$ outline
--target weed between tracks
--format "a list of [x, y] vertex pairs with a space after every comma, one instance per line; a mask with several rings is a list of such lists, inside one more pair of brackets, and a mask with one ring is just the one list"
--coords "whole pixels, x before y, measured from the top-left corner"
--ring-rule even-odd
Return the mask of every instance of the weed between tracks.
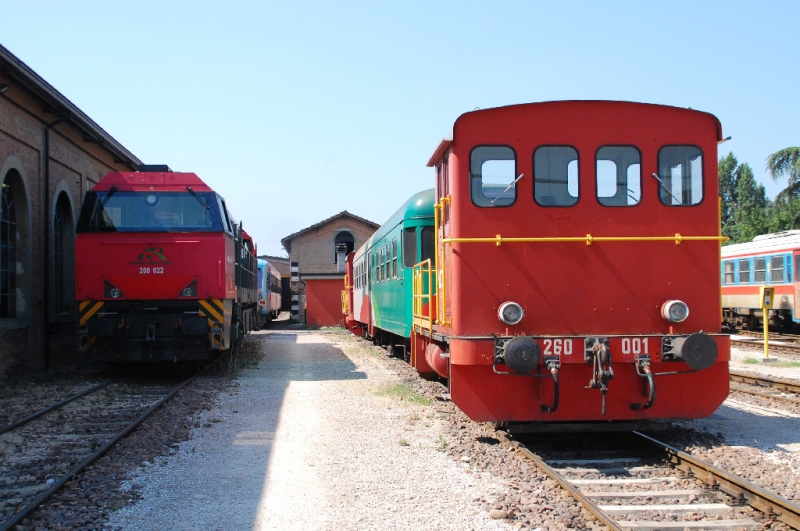
[[386, 386], [377, 393], [380, 395], [398, 399], [405, 402], [427, 406], [431, 405], [432, 401], [418, 393], [407, 384], [403, 383], [395, 383]]
[[[770, 367], [785, 368], [795, 368], [800, 367], [800, 361], [777, 361], [770, 363]], [[746, 364], [757, 364], [761, 362], [756, 358], [751, 357], [747, 357], [742, 361]]]
[[263, 336], [250, 336], [238, 347], [234, 348], [228, 357], [227, 361], [222, 368], [224, 375], [236, 380], [244, 370], [249, 369], [257, 368], [259, 362], [263, 359], [264, 355], [262, 348]]

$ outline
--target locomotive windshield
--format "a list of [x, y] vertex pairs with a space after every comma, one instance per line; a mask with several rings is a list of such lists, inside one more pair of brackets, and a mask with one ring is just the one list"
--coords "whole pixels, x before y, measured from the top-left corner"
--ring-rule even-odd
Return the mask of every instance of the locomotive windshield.
[[196, 192], [189, 190], [185, 192], [158, 192], [152, 191], [142, 192], [120, 191], [113, 188], [108, 191], [97, 192], [91, 191], [87, 193], [82, 208], [76, 232], [213, 232], [224, 231], [215, 192]]

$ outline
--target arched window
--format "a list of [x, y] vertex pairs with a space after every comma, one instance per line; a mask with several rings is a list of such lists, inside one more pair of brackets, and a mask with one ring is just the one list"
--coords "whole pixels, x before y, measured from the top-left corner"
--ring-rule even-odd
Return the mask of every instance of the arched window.
[[17, 316], [16, 292], [17, 286], [16, 280], [17, 244], [16, 240], [17, 228], [17, 219], [15, 195], [9, 177], [12, 173], [10, 171], [2, 185], [2, 195], [0, 201], [0, 318], [13, 318]]
[[73, 311], [74, 288], [74, 237], [75, 229], [71, 206], [68, 196], [65, 192], [61, 192], [56, 201], [53, 223], [53, 306], [56, 314], [69, 314]]
[[[355, 241], [353, 235], [348, 231], [338, 231], [335, 237], [335, 244], [334, 263], [339, 263], [340, 261], [339, 257], [342, 256], [343, 259], [345, 257], [354, 250], [354, 245]], [[341, 263], [345, 262], [342, 258]]]
[[30, 227], [29, 207], [24, 179], [19, 170], [13, 168], [0, 175], [1, 192], [0, 197], [0, 318], [4, 327], [11, 328], [26, 326], [30, 317], [31, 284]]
[[347, 255], [354, 250], [354, 236], [348, 231], [342, 231], [338, 231], [335, 237], [334, 244], [334, 263], [337, 264], [337, 272], [343, 273], [345, 270], [345, 264]]

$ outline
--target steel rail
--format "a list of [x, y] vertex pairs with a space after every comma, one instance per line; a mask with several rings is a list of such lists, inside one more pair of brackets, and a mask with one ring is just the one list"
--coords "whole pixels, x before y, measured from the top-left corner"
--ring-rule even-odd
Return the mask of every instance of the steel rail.
[[189, 383], [195, 379], [196, 374], [179, 385], [167, 395], [150, 407], [98, 450], [75, 467], [57, 481], [53, 483], [51, 487], [38, 496], [9, 519], [4, 522], [0, 523], [0, 531], [9, 531], [37, 508], [71, 479], [109, 451], [114, 445], [131, 432], [142, 422]]
[[612, 531], [625, 531], [627, 528], [621, 526], [609, 515], [598, 507], [595, 503], [585, 496], [560, 474], [554, 469], [548, 465], [537, 455], [520, 443], [511, 439], [508, 435], [504, 433], [505, 438], [519, 451], [529, 459], [535, 463], [538, 467], [554, 480], [558, 482], [570, 495]]
[[770, 517], [775, 517], [795, 529], [800, 529], [800, 506], [786, 499], [757, 486], [741, 477], [736, 476], [639, 432], [632, 432], [647, 442], [665, 452], [670, 456], [670, 460], [677, 468], [690, 473], [710, 485], [717, 485], [720, 489], [733, 497], [745, 502], [754, 508]]
[[23, 425], [67, 404], [82, 397], [108, 386], [109, 385], [119, 380], [113, 380], [108, 382], [96, 385], [78, 394], [72, 396], [55, 404], [0, 428], [0, 435]]
[[[785, 343], [777, 344], [770, 342], [769, 348], [770, 352], [776, 351], [777, 352], [782, 352], [793, 355], [797, 355], [800, 350], [800, 345], [793, 343]], [[763, 340], [759, 341], [751, 341], [731, 338], [729, 343], [748, 348], [757, 348], [763, 351]]]
[[774, 377], [769, 377], [757, 376], [732, 370], [729, 371], [731, 380], [771, 388], [777, 390], [787, 391], [800, 394], [800, 382]]

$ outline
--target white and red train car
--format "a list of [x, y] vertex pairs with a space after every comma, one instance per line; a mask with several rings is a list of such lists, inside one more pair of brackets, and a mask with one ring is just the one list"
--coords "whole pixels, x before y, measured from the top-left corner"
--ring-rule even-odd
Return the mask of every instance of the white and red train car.
[[800, 319], [796, 303], [800, 294], [800, 284], [797, 278], [797, 269], [800, 264], [800, 229], [756, 236], [752, 242], [723, 246], [721, 254], [722, 298], [723, 318], [726, 325], [732, 328], [741, 327], [759, 331], [763, 325], [763, 312], [761, 305], [760, 287], [766, 285], [774, 287], [773, 305], [768, 316], [770, 323], [788, 331], [792, 330]]

